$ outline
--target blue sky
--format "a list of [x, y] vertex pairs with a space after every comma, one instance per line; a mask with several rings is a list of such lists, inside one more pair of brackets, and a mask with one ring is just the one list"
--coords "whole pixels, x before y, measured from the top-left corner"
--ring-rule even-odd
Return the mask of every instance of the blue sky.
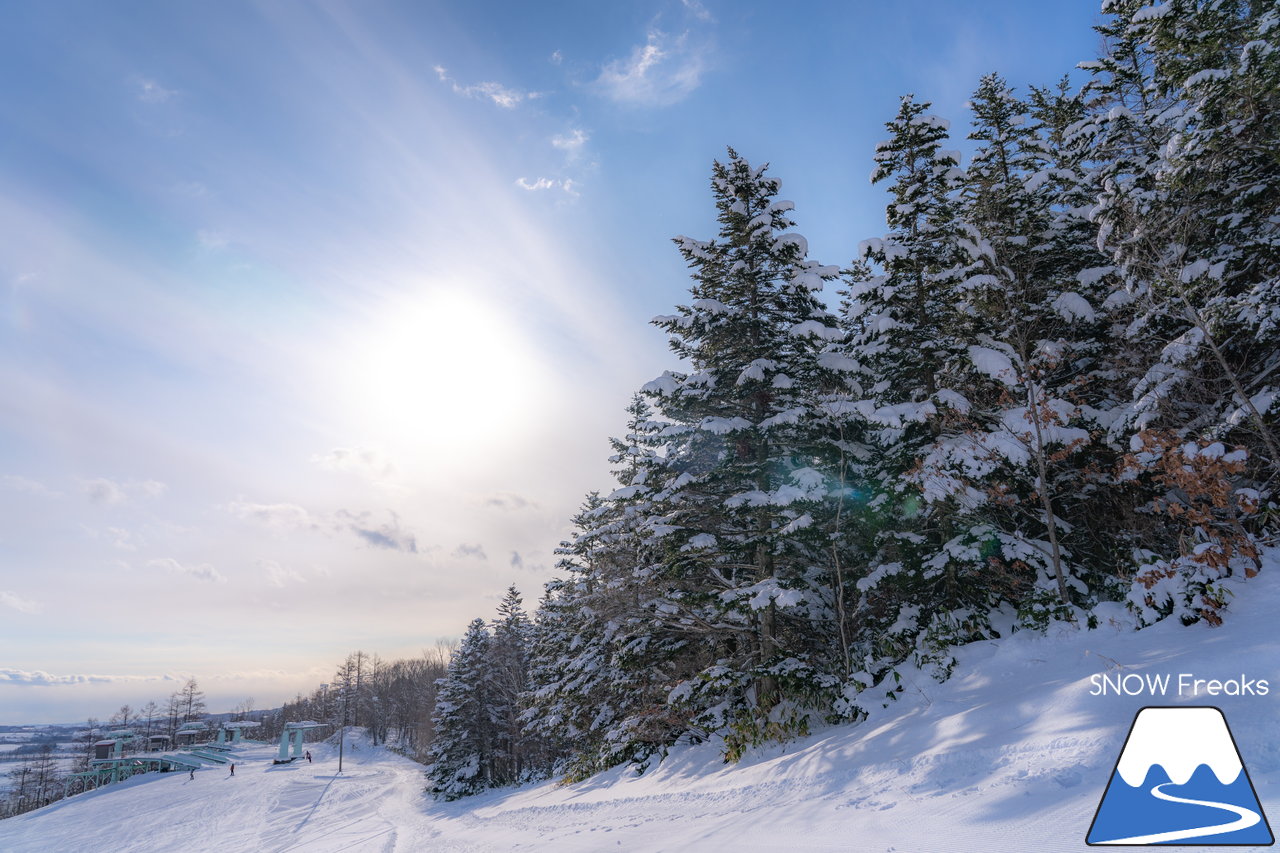
[[517, 583], [533, 606], [583, 493], [608, 486], [607, 436], [618, 432], [631, 391], [674, 363], [649, 319], [682, 300], [689, 282], [670, 237], [714, 235], [709, 166], [731, 144], [752, 161], [770, 161], [816, 259], [844, 265], [860, 240], [883, 232], [883, 192], [868, 185], [872, 151], [902, 94], [914, 91], [963, 134], [966, 98], [982, 73], [997, 69], [1016, 85], [1050, 83], [1096, 52], [1094, 0], [870, 3], [682, 2], [31, 3], [8, 11], [0, 45], [0, 379], [0, 723], [107, 716], [125, 702], [161, 701], [188, 674], [201, 680], [216, 711], [251, 697], [265, 708], [327, 679], [339, 658], [357, 647], [389, 657], [414, 654], [490, 612], [507, 583]]

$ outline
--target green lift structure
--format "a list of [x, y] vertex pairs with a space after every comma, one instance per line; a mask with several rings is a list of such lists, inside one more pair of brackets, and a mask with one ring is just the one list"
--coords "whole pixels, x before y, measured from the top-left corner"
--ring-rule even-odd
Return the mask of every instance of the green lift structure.
[[[329, 725], [312, 721], [286, 722], [280, 738], [278, 755], [273, 764], [285, 764], [302, 757], [303, 751], [303, 738], [306, 731], [312, 729]], [[293, 754], [290, 758], [289, 751], [290, 742], [293, 746]]]

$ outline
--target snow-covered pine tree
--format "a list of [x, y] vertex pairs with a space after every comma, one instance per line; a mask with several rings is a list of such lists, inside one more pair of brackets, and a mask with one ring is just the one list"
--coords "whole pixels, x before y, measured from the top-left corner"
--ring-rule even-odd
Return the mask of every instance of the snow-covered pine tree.
[[629, 722], [639, 719], [665, 695], [643, 689], [662, 670], [662, 662], [638, 656], [628, 660], [622, 653], [631, 641], [646, 642], [649, 632], [637, 621], [635, 607], [624, 613], [607, 591], [611, 581], [594, 573], [602, 565], [595, 561], [590, 542], [599, 516], [591, 513], [602, 505], [597, 495], [574, 520], [579, 529], [573, 542], [563, 544], [558, 569], [569, 574], [551, 581], [537, 615], [526, 728], [547, 750], [550, 771], [575, 781], [626, 760], [641, 761], [653, 752], [653, 745], [644, 743], [643, 733], [630, 732]]
[[435, 797], [451, 800], [479, 792], [493, 783], [493, 762], [497, 723], [493, 714], [490, 657], [491, 636], [483, 620], [477, 618], [471, 622], [451, 660], [447, 675], [439, 681], [433, 720], [435, 736], [429, 751], [429, 764], [426, 772], [431, 784], [429, 790]]
[[[1088, 64], [1094, 72], [1092, 115], [1086, 131], [1103, 176], [1095, 216], [1100, 226], [1099, 245], [1110, 251], [1126, 282], [1131, 316], [1123, 343], [1135, 354], [1131, 400], [1111, 429], [1117, 441], [1129, 437], [1123, 476], [1145, 498], [1133, 553], [1137, 568], [1131, 604], [1146, 621], [1177, 613], [1185, 620], [1218, 618], [1221, 576], [1257, 570], [1257, 547], [1247, 521], [1277, 473], [1276, 405], [1277, 330], [1276, 247], [1277, 149], [1277, 13], [1273, 3], [1177, 1], [1151, 7], [1135, 0], [1113, 0], [1104, 7], [1113, 19], [1099, 28], [1111, 47], [1102, 61]], [[1208, 517], [1185, 498], [1166, 504], [1166, 494], [1178, 494], [1185, 469], [1193, 468], [1196, 492], [1221, 496]], [[1243, 464], [1225, 466], [1212, 461], [1234, 453], [1233, 444], [1245, 451]]]
[[[1121, 449], [1108, 439], [1110, 428], [1124, 404], [1125, 350], [1115, 343], [1128, 318], [1128, 295], [1111, 260], [1097, 245], [1098, 226], [1091, 219], [1099, 189], [1099, 176], [1089, 148], [1077, 140], [1082, 127], [1088, 123], [1084, 94], [1074, 91], [1065, 76], [1053, 87], [1030, 87], [1029, 112], [1037, 127], [1045, 157], [1043, 176], [1049, 201], [1049, 227], [1038, 243], [1042, 269], [1050, 275], [1054, 309], [1066, 323], [1062, 369], [1054, 388], [1058, 396], [1071, 402], [1079, 416], [1073, 424], [1089, 430], [1089, 440], [1072, 450], [1057, 469], [1058, 494], [1067, 524], [1061, 532], [1063, 546], [1073, 554], [1076, 577], [1087, 585], [1089, 600], [1114, 599], [1132, 567], [1126, 556], [1133, 512], [1130, 496], [1117, 486], [1116, 469]], [[1066, 293], [1076, 293], [1084, 302], [1076, 302]]]
[[830, 649], [815, 641], [814, 620], [825, 615], [825, 547], [811, 513], [831, 492], [830, 476], [814, 467], [819, 446], [813, 414], [814, 400], [832, 380], [819, 359], [825, 340], [840, 333], [816, 294], [839, 270], [806, 259], [807, 241], [791, 231], [793, 203], [777, 199], [781, 183], [730, 150], [727, 162], [713, 163], [712, 187], [721, 230], [716, 240], [675, 239], [694, 279], [691, 303], [653, 321], [669, 333], [672, 350], [689, 365], [689, 372], [670, 371], [644, 387], [668, 425], [661, 435], [665, 451], [651, 463], [652, 510], [643, 524], [660, 556], [653, 568], [657, 597], [648, 603], [654, 621], [687, 642], [686, 668], [669, 699], [697, 727], [710, 730], [728, 727], [727, 752], [733, 758], [746, 744], [803, 730], [807, 709], [822, 705], [835, 680], [828, 672]]
[[1072, 551], [1062, 539], [1079, 523], [1081, 470], [1090, 456], [1080, 451], [1094, 442], [1094, 397], [1106, 389], [1096, 376], [1096, 358], [1105, 328], [1098, 320], [1095, 273], [1102, 259], [1074, 226], [1070, 209], [1062, 205], [1063, 184], [1069, 190], [1075, 175], [1052, 163], [1050, 142], [1002, 78], [994, 74], [984, 77], [971, 100], [974, 122], [970, 138], [980, 143], [964, 181], [963, 213], [969, 238], [960, 242], [970, 262], [956, 290], [959, 307], [953, 329], [968, 355], [950, 369], [955, 395], [946, 425], [913, 475], [929, 502], [953, 500], [957, 535], [947, 544], [954, 562], [964, 563], [965, 605], [973, 609], [972, 623], [979, 627], [996, 607], [1017, 610], [1018, 621], [1040, 623], [1052, 613], [1069, 615], [1073, 603], [1091, 602]]
[[961, 243], [969, 236], [960, 224], [957, 195], [963, 177], [958, 153], [944, 149], [949, 125], [910, 95], [903, 98], [897, 116], [885, 125], [892, 136], [877, 146], [872, 183], [890, 181], [891, 200], [886, 211], [888, 234], [862, 242], [858, 254], [874, 273], [852, 283], [847, 306], [848, 357], [861, 368], [866, 395], [857, 408], [874, 455], [867, 472], [875, 540], [866, 576], [858, 581], [862, 641], [859, 645], [863, 684], [882, 679], [920, 644], [945, 645], [969, 633], [965, 620], [952, 618], [963, 597], [954, 555], [953, 515], [939, 503], [925, 503], [918, 479], [910, 476], [945, 429], [948, 409], [964, 408], [963, 397], [949, 387], [949, 375], [967, 354], [956, 337], [958, 288], [972, 262]]
[[[568, 702], [560, 689], [571, 644], [585, 636], [576, 624], [582, 614], [565, 590], [570, 582], [558, 576], [547, 583], [532, 620], [528, 686], [520, 721], [530, 746], [530, 765], [540, 773], [564, 775], [566, 763], [580, 750], [589, 748], [572, 728], [571, 715], [578, 707]], [[598, 494], [592, 493], [588, 499], [598, 501]], [[562, 543], [562, 549], [570, 543]]]
[[1152, 47], [1155, 86], [1162, 95], [1177, 98], [1182, 111], [1163, 119], [1172, 129], [1160, 164], [1156, 219], [1149, 227], [1151, 248], [1170, 246], [1158, 257], [1133, 260], [1153, 262], [1164, 301], [1200, 339], [1208, 357], [1203, 371], [1213, 396], [1211, 438], [1242, 442], [1249, 452], [1248, 467], [1259, 480], [1280, 480], [1280, 439], [1277, 427], [1280, 404], [1280, 260], [1280, 72], [1280, 7], [1260, 0], [1174, 0], [1149, 21], [1146, 36]]
[[664, 700], [671, 686], [672, 661], [684, 643], [652, 621], [646, 604], [655, 598], [652, 564], [639, 524], [648, 516], [656, 425], [646, 402], [637, 394], [629, 407], [626, 437], [611, 439], [613, 472], [620, 486], [605, 499], [593, 492], [575, 519], [574, 540], [561, 544], [559, 569], [566, 575], [549, 584], [537, 618], [537, 639], [531, 669], [531, 709], [526, 713], [531, 728], [552, 751], [558, 772], [577, 779], [624, 761], [641, 762], [679, 736], [687, 723], [671, 713]]
[[532, 626], [522, 604], [523, 599], [513, 583], [499, 605], [497, 617], [493, 620], [489, 659], [491, 715], [495, 721], [492, 780], [495, 786], [522, 782], [530, 768], [528, 759], [531, 748], [521, 722], [524, 698], [528, 685], [528, 673]]
[[[828, 331], [826, 344], [816, 358], [829, 372], [829, 380], [811, 409], [812, 427], [819, 443], [814, 456], [815, 466], [828, 475], [829, 484], [828, 498], [810, 509], [814, 521], [809, 529], [817, 536], [814, 545], [825, 550], [818, 567], [825, 568], [825, 583], [815, 583], [825, 597], [825, 614], [813, 621], [812, 629], [823, 636], [823, 643], [831, 649], [829, 670], [839, 677], [838, 696], [832, 708], [831, 719], [857, 718], [863, 711], [855, 697], [868, 683], [857, 648], [866, 637], [858, 612], [859, 590], [857, 585], [877, 552], [875, 512], [868, 507], [873, 491], [867, 487], [877, 451], [867, 439], [868, 423], [856, 415], [865, 396], [861, 365], [850, 357], [849, 329], [838, 318], [848, 316], [849, 290], [840, 290], [841, 301], [837, 321], [838, 335]], [[856, 261], [840, 274], [845, 283], [864, 281], [871, 275], [865, 264]]]

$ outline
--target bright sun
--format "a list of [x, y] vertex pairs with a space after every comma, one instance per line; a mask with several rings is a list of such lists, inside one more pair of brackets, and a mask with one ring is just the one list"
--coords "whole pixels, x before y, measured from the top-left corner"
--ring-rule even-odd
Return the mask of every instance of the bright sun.
[[525, 332], [499, 307], [462, 291], [441, 289], [390, 304], [350, 355], [348, 399], [358, 408], [355, 419], [368, 436], [388, 444], [418, 448], [437, 460], [466, 455], [496, 440], [502, 441], [539, 406], [545, 374]]

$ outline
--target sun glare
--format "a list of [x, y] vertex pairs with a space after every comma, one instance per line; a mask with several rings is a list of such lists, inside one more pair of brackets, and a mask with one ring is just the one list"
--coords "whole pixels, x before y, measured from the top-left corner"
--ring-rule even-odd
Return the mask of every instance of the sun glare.
[[453, 290], [435, 290], [418, 298], [390, 303], [368, 330], [366, 339], [355, 345], [350, 369], [350, 401], [358, 407], [357, 418], [369, 437], [393, 446], [415, 448], [435, 461], [457, 462], [470, 451], [503, 439], [538, 403], [544, 374], [534, 349], [519, 326], [498, 306], [470, 294]]

